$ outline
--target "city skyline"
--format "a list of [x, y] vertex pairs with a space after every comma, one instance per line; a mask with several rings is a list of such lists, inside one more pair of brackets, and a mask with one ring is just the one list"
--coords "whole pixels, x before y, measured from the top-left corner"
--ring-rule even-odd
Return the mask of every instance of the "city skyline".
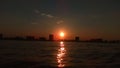
[[87, 40], [82, 39], [78, 36], [74, 36], [74, 38], [69, 39], [65, 38], [63, 33], [62, 32], [59, 34], [59, 38], [56, 39], [54, 35], [55, 34], [50, 34], [46, 37], [42, 36], [37, 37], [28, 35], [27, 37], [27, 35], [23, 37], [24, 36], [20, 36], [8, 37], [9, 36], [6, 37], [2, 34], [0, 34], [0, 40], [14, 40], [23, 41], [21, 40], [26, 41], [61, 41], [74, 42], [92, 42], [105, 43], [120, 43], [120, 40], [114, 40], [116, 39], [112, 40], [108, 40], [103, 38], [95, 38], [85, 39]]
[[73, 0], [22, 0], [18, 1], [14, 0], [10, 1], [11, 0], [3, 0], [1, 1], [0, 2], [0, 25], [0, 33], [4, 34], [4, 36], [12, 37], [17, 36], [24, 36], [22, 37], [29, 36], [34, 36], [38, 38], [39, 36], [44, 37], [48, 37], [49, 34], [54, 34], [55, 38], [58, 39], [59, 32], [62, 31], [66, 34], [65, 37], [67, 39], [72, 39], [76, 36], [77, 36], [81, 37], [79, 38], [85, 40], [93, 38], [101, 38], [109, 40], [120, 40], [120, 30], [119, 32], [120, 26], [119, 28], [120, 24], [120, 6], [119, 1], [115, 0]]

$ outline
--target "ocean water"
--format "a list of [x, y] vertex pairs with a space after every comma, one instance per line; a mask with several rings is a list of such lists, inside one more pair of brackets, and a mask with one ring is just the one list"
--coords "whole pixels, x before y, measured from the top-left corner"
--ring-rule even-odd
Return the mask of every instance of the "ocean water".
[[70, 42], [50, 42], [32, 41], [11, 41], [7, 40], [5, 41], [1, 40], [0, 43], [0, 68], [120, 68], [120, 43], [94, 43]]

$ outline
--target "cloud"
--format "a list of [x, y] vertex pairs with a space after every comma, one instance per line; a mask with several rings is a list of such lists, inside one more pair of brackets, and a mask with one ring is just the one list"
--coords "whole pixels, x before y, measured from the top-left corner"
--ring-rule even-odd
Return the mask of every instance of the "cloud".
[[60, 20], [55, 23], [59, 24], [64, 23], [64, 21], [62, 20]]
[[[52, 14], [41, 13], [42, 16], [45, 16], [49, 18], [56, 19], [57, 21], [56, 24], [60, 24], [64, 23], [64, 20], [60, 19], [59, 18], [59, 17], [51, 15]], [[57, 20], [58, 18], [60, 20]]]
[[[63, 20], [56, 16], [50, 15], [52, 14], [41, 13], [41, 15], [46, 17], [51, 18], [55, 20], [57, 20], [56, 23], [56, 24], [60, 24], [64, 23], [64, 20]], [[60, 20], [58, 20], [58, 19], [59, 19]]]
[[55, 17], [49, 14], [45, 16], [49, 17], [47, 18], [53, 18]]
[[43, 16], [47, 15], [45, 13], [41, 13], [42, 17]]
[[40, 13], [40, 11], [36, 9], [33, 11], [38, 14]]
[[44, 13], [41, 13], [42, 16], [45, 16], [49, 18], [55, 18], [53, 15]]
[[[54, 18], [56, 17], [51, 14], [41, 13], [41, 16], [45, 16], [49, 18]], [[37, 14], [40, 14], [40, 11], [36, 9], [33, 11]]]
[[[51, 14], [44, 13], [40, 13], [40, 11], [36, 9], [35, 8], [34, 12], [39, 15], [49, 18], [50, 18], [52, 19], [57, 21], [54, 23], [59, 24], [60, 24], [64, 23], [64, 19], [63, 21], [60, 17], [55, 16]], [[37, 23], [30, 23], [33, 24], [39, 24]]]

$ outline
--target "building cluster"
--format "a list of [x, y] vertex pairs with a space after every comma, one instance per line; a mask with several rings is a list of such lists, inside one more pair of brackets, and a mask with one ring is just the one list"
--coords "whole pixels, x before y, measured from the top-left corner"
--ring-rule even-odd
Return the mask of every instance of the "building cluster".
[[40, 37], [36, 39], [34, 36], [30, 36], [22, 37], [18, 36], [14, 37], [3, 37], [3, 34], [0, 34], [0, 40], [34, 40], [47, 41], [54, 41], [54, 35], [53, 34], [49, 34], [49, 35], [48, 39], [44, 37]]
[[[0, 40], [20, 40], [33, 41], [61, 41], [61, 40], [56, 40], [54, 39], [54, 35], [53, 34], [49, 34], [48, 39], [45, 37], [40, 37], [36, 39], [34, 36], [30, 36], [22, 37], [18, 36], [14, 37], [3, 37], [3, 34], [0, 34]], [[118, 42], [116, 43], [120, 42], [120, 40], [111, 40], [113, 41], [104, 40], [100, 38], [93, 39], [87, 40], [82, 40], [78, 37], [80, 36], [76, 36], [73, 40], [64, 40], [66, 39], [63, 40], [62, 38], [62, 41], [67, 41], [70, 42], [68, 41], [73, 42], [73, 41], [76, 42], [110, 42], [114, 43]]]
[[43, 41], [54, 41], [54, 35], [52, 34], [50, 34], [48, 39], [47, 39], [44, 37], [40, 37], [36, 39], [34, 36], [30, 36], [22, 37], [18, 36], [14, 37], [3, 37], [3, 34], [0, 34], [0, 40], [28, 40], [35, 41], [33, 40], [38, 41], [36, 40]]
[[[34, 36], [30, 36], [22, 37], [18, 36], [14, 37], [3, 37], [3, 34], [0, 34], [0, 40], [25, 40], [38, 41], [36, 40], [41, 41], [55, 41], [54, 36], [53, 34], [49, 34], [48, 38], [44, 37], [40, 37], [36, 39]], [[63, 40], [65, 41], [80, 41], [79, 37], [75, 37], [75, 39], [73, 40]], [[60, 39], [62, 40], [64, 39]], [[58, 39], [58, 41], [59, 41], [59, 40]]]

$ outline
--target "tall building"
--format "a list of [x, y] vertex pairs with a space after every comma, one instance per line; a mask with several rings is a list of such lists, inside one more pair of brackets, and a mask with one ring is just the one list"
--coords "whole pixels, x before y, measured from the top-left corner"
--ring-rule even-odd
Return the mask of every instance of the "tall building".
[[49, 34], [49, 41], [53, 41], [54, 39], [54, 35], [53, 34]]
[[75, 41], [80, 41], [79, 37], [77, 35], [75, 38]]

